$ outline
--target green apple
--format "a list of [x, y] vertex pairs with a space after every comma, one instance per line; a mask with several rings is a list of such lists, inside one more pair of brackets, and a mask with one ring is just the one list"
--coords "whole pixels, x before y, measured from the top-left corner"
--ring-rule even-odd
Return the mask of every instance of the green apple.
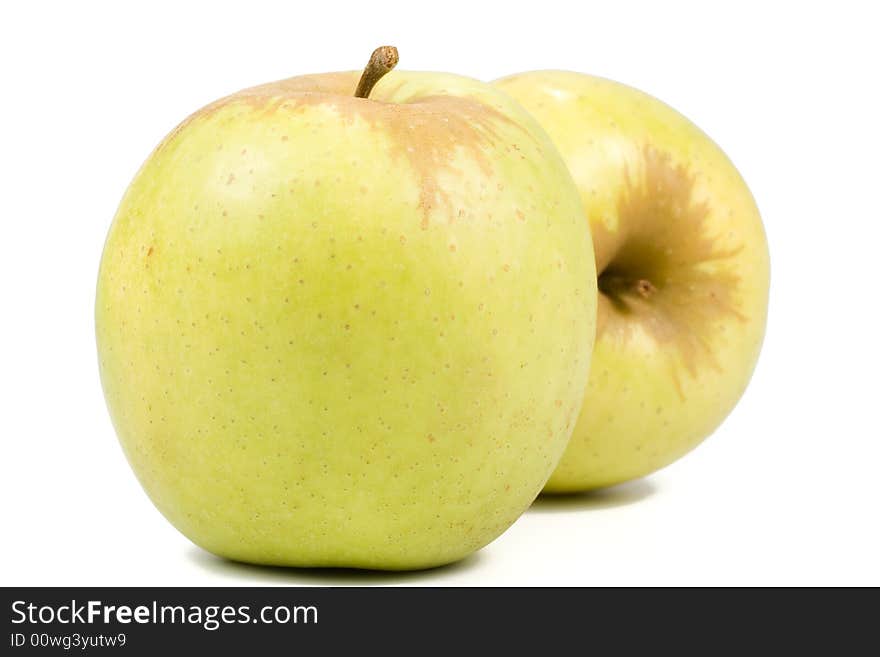
[[547, 130], [566, 161], [580, 193], [592, 233], [599, 276], [598, 328], [586, 400], [566, 453], [544, 490], [551, 492], [581, 491], [607, 486], [640, 477], [672, 462], [696, 446], [719, 425], [742, 395], [755, 365], [765, 330], [769, 282], [769, 257], [761, 218], [745, 182], [721, 149], [681, 114], [647, 94], [611, 81], [577, 73], [545, 71], [513, 75], [494, 84], [521, 102]]
[[449, 74], [391, 72], [395, 51], [378, 49], [359, 86], [356, 72], [306, 76], [247, 89], [206, 106], [175, 128], [146, 160], [121, 202], [105, 245], [97, 286], [96, 323], [101, 377], [110, 413], [128, 461], [151, 499], [172, 524], [198, 545], [226, 558], [264, 564], [405, 569], [435, 566], [462, 558], [497, 537], [524, 511], [540, 491], [564, 451], [582, 404], [594, 336], [597, 298], [595, 265], [580, 198], [561, 157], [533, 118], [505, 94], [482, 82]]

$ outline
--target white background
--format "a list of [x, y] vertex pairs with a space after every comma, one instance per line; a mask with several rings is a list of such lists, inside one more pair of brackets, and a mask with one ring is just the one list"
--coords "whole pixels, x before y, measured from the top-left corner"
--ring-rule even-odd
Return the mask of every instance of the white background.
[[[262, 3], [251, 0], [231, 3], [3, 3], [0, 13], [0, 232], [1, 530], [0, 585], [377, 584], [402, 583], [439, 585], [880, 584], [878, 377], [880, 369], [880, 149], [877, 24], [868, 3], [754, 3], [607, 2], [359, 2], [345, 5], [328, 1]], [[648, 91], [681, 110], [721, 144], [748, 180], [764, 216], [773, 260], [770, 320], [762, 358], [747, 394], [720, 430], [688, 457], [646, 480], [598, 495], [539, 502], [497, 541], [459, 565], [413, 575], [268, 569], [226, 563], [198, 550], [164, 520], [141, 491], [116, 442], [100, 390], [93, 333], [94, 286], [103, 241], [121, 194], [150, 149], [185, 115], [217, 97], [256, 83], [309, 72], [361, 68], [374, 46], [388, 42], [400, 47], [402, 68], [451, 71], [489, 80], [521, 69], [566, 68], [610, 77]]]

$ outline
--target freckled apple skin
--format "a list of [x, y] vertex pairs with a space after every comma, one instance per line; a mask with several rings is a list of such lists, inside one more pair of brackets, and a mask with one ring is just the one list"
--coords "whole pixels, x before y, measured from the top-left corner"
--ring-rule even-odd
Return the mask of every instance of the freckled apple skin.
[[578, 187], [593, 237], [600, 283], [597, 336], [585, 403], [565, 455], [545, 488], [546, 492], [573, 492], [605, 487], [641, 477], [671, 463], [695, 447], [719, 425], [740, 398], [754, 369], [765, 331], [769, 284], [769, 255], [759, 211], [743, 179], [721, 149], [685, 117], [653, 97], [619, 83], [579, 73], [540, 71], [511, 76], [493, 83], [524, 105], [547, 131], [562, 154]]
[[170, 522], [195, 543], [222, 557], [261, 564], [406, 569], [434, 566], [458, 560], [496, 538], [529, 506], [562, 456], [582, 403], [593, 342], [597, 296], [592, 248], [577, 190], [547, 135], [520, 106], [488, 85], [452, 75], [393, 72], [378, 83], [368, 100], [351, 98], [359, 75], [348, 73], [301, 77], [251, 89], [213, 103], [185, 121], [151, 154], [126, 193], [109, 232], [99, 272], [96, 319], [100, 371], [110, 414], [127, 458], [149, 497]]

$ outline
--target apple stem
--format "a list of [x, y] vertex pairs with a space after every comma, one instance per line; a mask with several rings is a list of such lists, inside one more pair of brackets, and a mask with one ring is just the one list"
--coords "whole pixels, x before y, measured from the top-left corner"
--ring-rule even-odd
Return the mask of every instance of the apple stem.
[[365, 68], [357, 86], [354, 96], [358, 98], [368, 98], [370, 93], [377, 82], [395, 67], [399, 60], [397, 49], [393, 46], [380, 46], [374, 50], [368, 63]]
[[605, 271], [599, 277], [598, 282], [599, 290], [604, 294], [610, 297], [618, 299], [624, 295], [636, 295], [646, 300], [651, 298], [657, 291], [657, 287], [652, 282], [646, 278], [631, 278], [625, 274], [612, 271]]
[[641, 297], [646, 299], [653, 295], [654, 292], [656, 292], [656, 288], [649, 280], [645, 279], [639, 279], [634, 285], [635, 290]]

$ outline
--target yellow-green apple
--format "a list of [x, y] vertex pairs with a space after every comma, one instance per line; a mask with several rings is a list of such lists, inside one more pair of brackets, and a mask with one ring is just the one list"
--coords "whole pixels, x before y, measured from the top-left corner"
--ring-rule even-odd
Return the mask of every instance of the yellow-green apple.
[[769, 282], [768, 250], [759, 211], [743, 179], [719, 147], [685, 117], [653, 97], [622, 84], [578, 73], [547, 71], [513, 75], [495, 84], [521, 102], [548, 131], [567, 163], [578, 188], [593, 236], [600, 292], [597, 335], [585, 403], [566, 453], [545, 488], [549, 492], [582, 491], [615, 484], [648, 474], [687, 453], [715, 429], [736, 404], [750, 379], [765, 331]]
[[96, 323], [101, 377], [111, 416], [127, 458], [149, 497], [174, 526], [200, 546], [225, 558], [265, 564], [403, 569], [435, 566], [465, 557], [504, 531], [539, 493], [565, 449], [583, 400], [594, 334], [597, 293], [592, 249], [578, 192], [549, 137], [520, 105], [490, 85], [450, 74], [391, 72], [397, 51], [378, 49], [360, 82], [356, 72], [306, 76], [247, 89], [206, 106], [175, 128], [149, 156], [122, 200], [105, 245], [97, 286]]

